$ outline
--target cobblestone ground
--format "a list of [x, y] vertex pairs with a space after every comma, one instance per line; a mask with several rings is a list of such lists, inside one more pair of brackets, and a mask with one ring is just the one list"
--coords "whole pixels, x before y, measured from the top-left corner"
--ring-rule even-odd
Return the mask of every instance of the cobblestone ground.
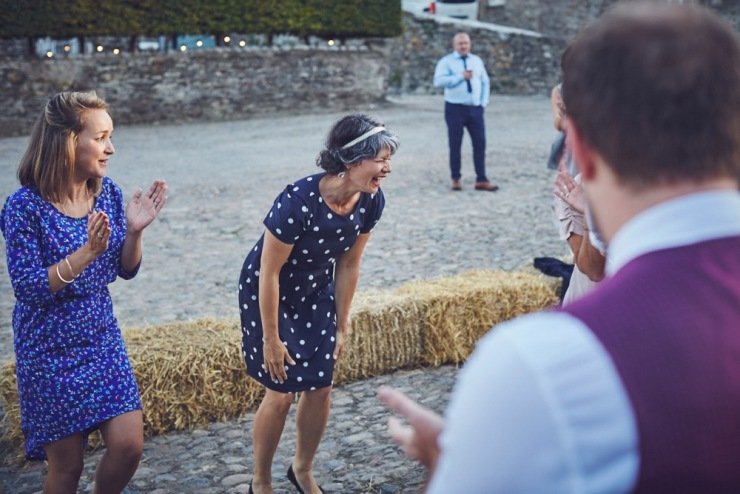
[[[177, 126], [134, 126], [117, 129], [115, 137], [117, 152], [111, 162], [110, 175], [128, 194], [161, 176], [170, 186], [169, 202], [161, 218], [145, 232], [143, 268], [135, 280], [110, 285], [117, 316], [123, 327], [209, 316], [233, 316], [236, 312], [236, 282], [245, 254], [262, 232], [261, 222], [277, 193], [293, 180], [318, 171], [313, 164], [328, 129], [340, 113], [317, 114]], [[446, 136], [440, 96], [408, 96], [379, 107], [357, 109], [378, 116], [401, 138], [401, 148], [393, 160], [393, 173], [383, 185], [388, 207], [365, 252], [359, 290], [395, 287], [410, 280], [448, 275], [479, 268], [513, 270], [542, 255], [559, 255], [565, 252], [552, 224], [550, 185], [553, 177], [544, 164], [553, 133], [546, 97], [493, 97], [487, 110], [488, 174], [502, 189], [495, 193], [475, 191], [469, 139], [464, 140], [462, 193], [449, 191]], [[316, 463], [318, 478], [329, 492], [420, 492], [424, 473], [400, 454], [385, 436], [386, 413], [373, 396], [379, 383], [392, 382], [437, 409], [443, 409], [457, 371], [447, 366], [439, 369], [407, 371], [348, 385], [335, 391], [330, 423]], [[246, 492], [251, 470], [251, 413], [232, 422], [212, 424], [209, 428], [147, 439], [143, 462], [127, 492], [186, 493]], [[23, 494], [40, 491], [43, 465], [28, 464], [0, 469], [0, 491]], [[14, 302], [3, 255], [0, 261], [0, 360], [12, 357], [11, 313]], [[18, 186], [13, 175], [28, 138], [0, 139], [0, 193], [2, 200]], [[293, 447], [293, 430], [289, 427], [276, 457], [275, 474], [277, 491], [291, 492], [284, 476]], [[99, 452], [88, 456], [81, 489], [88, 492]]]

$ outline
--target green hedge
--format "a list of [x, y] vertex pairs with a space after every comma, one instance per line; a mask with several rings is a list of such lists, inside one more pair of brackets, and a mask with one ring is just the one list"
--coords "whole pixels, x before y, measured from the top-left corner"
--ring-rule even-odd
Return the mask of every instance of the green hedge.
[[150, 36], [189, 33], [220, 33], [235, 32], [249, 34], [276, 34], [280, 33], [344, 38], [355, 37], [392, 37], [401, 34], [401, 0], [133, 0], [124, 1], [104, 0], [0, 0], [0, 38], [100, 36], [108, 35], [121, 36]]

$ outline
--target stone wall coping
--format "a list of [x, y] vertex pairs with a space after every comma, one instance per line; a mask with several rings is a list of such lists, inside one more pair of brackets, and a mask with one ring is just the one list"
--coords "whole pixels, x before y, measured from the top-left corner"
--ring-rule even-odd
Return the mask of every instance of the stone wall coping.
[[[218, 46], [214, 47], [191, 49], [185, 52], [174, 49], [166, 51], [155, 51], [151, 52], [143, 51], [134, 53], [125, 51], [115, 55], [109, 51], [102, 53], [79, 53], [72, 56], [59, 55], [53, 58], [35, 57], [33, 59], [43, 62], [72, 59], [100, 58], [108, 56], [113, 57], [137, 57], [175, 54], [176, 55], [188, 55], [212, 52], [222, 53], [229, 52], [246, 52], [257, 53], [303, 51], [332, 52], [361, 52], [371, 50], [366, 44], [338, 45], [331, 46], [324, 44], [309, 45], [302, 43], [269, 46], [265, 45], [250, 45], [243, 47]], [[30, 58], [6, 55], [0, 55], [0, 60], [27, 60]], [[365, 38], [370, 41], [384, 38]]]

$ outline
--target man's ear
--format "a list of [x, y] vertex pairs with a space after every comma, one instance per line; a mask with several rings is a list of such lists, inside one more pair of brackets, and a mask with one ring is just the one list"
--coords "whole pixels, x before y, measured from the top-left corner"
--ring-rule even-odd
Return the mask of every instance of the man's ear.
[[593, 180], [596, 174], [596, 161], [597, 153], [585, 139], [572, 119], [566, 117], [566, 123], [567, 147], [573, 155], [574, 160], [584, 182]]

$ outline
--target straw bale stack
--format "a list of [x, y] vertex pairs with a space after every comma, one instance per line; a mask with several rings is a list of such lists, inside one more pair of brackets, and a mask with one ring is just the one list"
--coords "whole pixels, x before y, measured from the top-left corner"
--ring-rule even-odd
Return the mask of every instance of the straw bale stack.
[[423, 338], [423, 349], [420, 357], [423, 364], [429, 366], [438, 366], [445, 363], [458, 363], [464, 361], [471, 352], [479, 338], [497, 324], [523, 314], [536, 311], [555, 304], [558, 300], [552, 284], [541, 275], [514, 272], [490, 271], [471, 271], [457, 276], [441, 278], [410, 283], [398, 288], [397, 293], [407, 295], [423, 303], [426, 311], [420, 321]]
[[[478, 339], [494, 325], [505, 320], [550, 306], [557, 301], [556, 287], [541, 275], [492, 271], [475, 271], [456, 276], [409, 283], [393, 291], [370, 291], [358, 294], [353, 304], [350, 334], [335, 374], [335, 383], [339, 384], [370, 377], [402, 368], [437, 365], [462, 361], [469, 355]], [[146, 435], [185, 429], [235, 417], [256, 407], [263, 392], [260, 385], [246, 376], [241, 347], [241, 334], [238, 319], [207, 319], [128, 329], [123, 332], [129, 355], [141, 393]], [[22, 441], [14, 362], [8, 362], [0, 370], [0, 398], [4, 403], [4, 439], [19, 447]]]
[[424, 312], [424, 302], [413, 297], [392, 292], [365, 292], [356, 296], [352, 307], [350, 332], [343, 353], [336, 367], [334, 380], [336, 384], [350, 382], [386, 373], [392, 370], [420, 365], [423, 361], [420, 357], [422, 345], [421, 322]]
[[17, 448], [23, 444], [23, 439], [22, 432], [20, 428], [20, 406], [17, 394], [17, 384], [15, 372], [15, 361], [9, 361], [4, 363], [0, 369], [0, 401], [2, 401], [4, 415], [0, 421], [2, 442]]
[[234, 417], [250, 409], [261, 396], [262, 388], [251, 379], [246, 379], [241, 347], [241, 334], [238, 321], [234, 319], [207, 319], [125, 330], [124, 335], [129, 355], [141, 393], [146, 431], [147, 435], [164, 433], [170, 430], [180, 430]]

